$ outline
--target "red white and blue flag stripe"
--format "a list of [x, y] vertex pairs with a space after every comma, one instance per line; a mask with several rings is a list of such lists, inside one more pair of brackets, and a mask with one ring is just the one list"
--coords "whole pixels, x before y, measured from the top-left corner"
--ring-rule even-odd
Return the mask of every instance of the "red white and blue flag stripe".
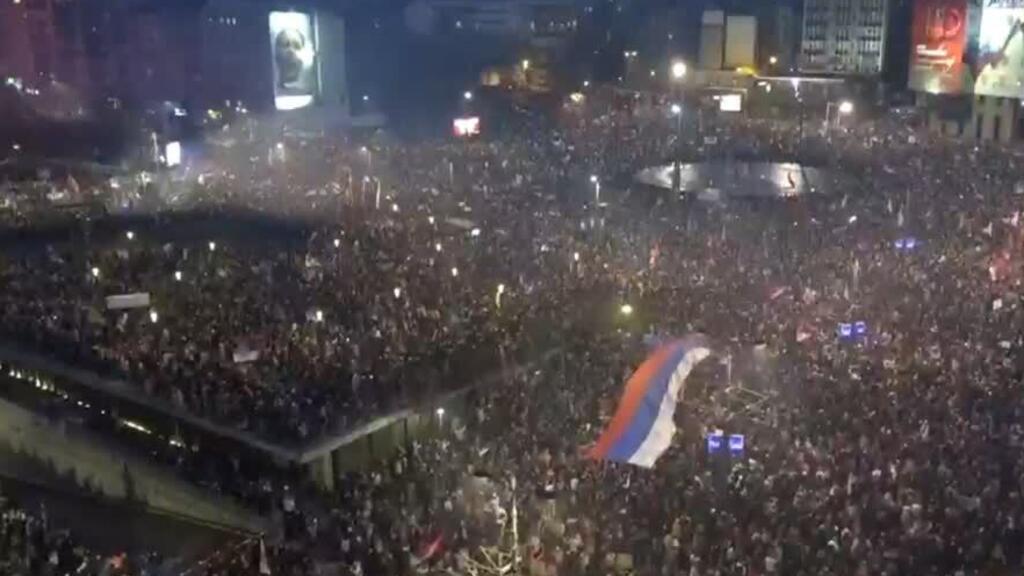
[[615, 461], [650, 468], [669, 446], [676, 430], [674, 419], [675, 408], [684, 391], [685, 381], [695, 366], [710, 355], [711, 351], [702, 335], [692, 335], [660, 346], [647, 358], [629, 379], [617, 410], [608, 427], [587, 455], [591, 458]]

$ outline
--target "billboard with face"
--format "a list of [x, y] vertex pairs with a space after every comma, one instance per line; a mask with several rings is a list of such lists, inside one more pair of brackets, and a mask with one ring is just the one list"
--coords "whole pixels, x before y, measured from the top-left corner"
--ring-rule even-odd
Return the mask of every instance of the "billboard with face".
[[313, 104], [319, 92], [319, 64], [317, 54], [317, 45], [311, 15], [300, 12], [270, 12], [269, 17], [269, 26], [272, 55], [275, 106], [279, 110], [291, 110], [305, 107]]
[[970, 91], [973, 80], [970, 67], [964, 63], [968, 40], [968, 0], [917, 0], [914, 6], [912, 25], [909, 82], [911, 89], [933, 93], [958, 93], [965, 90]]
[[981, 21], [979, 40], [978, 70], [974, 92], [980, 95], [1017, 98], [1024, 96], [1024, 0], [985, 0]]

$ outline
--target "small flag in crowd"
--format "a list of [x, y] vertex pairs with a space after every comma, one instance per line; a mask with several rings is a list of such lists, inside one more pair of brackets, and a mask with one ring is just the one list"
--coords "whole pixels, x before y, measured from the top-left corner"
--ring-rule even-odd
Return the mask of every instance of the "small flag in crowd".
[[259, 546], [259, 575], [271, 576], [271, 570], [265, 544], [264, 539], [260, 537]]
[[674, 414], [678, 399], [682, 396], [684, 383], [694, 367], [711, 353], [704, 336], [691, 335], [662, 346], [653, 352], [630, 378], [611, 423], [587, 455], [591, 458], [615, 461], [650, 468], [668, 448], [675, 433]]
[[427, 541], [422, 545], [413, 562], [414, 567], [429, 561], [443, 552], [444, 544], [443, 534], [439, 533], [434, 537]]

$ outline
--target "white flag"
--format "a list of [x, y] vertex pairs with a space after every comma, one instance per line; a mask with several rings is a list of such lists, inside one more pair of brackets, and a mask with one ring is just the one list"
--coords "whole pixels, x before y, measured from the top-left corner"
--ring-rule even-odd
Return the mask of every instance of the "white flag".
[[271, 576], [271, 571], [266, 551], [264, 539], [260, 537], [259, 546], [259, 552], [260, 556], [259, 561], [259, 575]]

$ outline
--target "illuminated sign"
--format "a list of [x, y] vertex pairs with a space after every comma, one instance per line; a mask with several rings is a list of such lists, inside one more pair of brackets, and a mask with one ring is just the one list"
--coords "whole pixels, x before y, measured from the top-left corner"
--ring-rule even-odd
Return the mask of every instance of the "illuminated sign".
[[292, 110], [302, 108], [313, 104], [319, 92], [319, 67], [317, 55], [317, 46], [311, 15], [300, 12], [270, 12], [269, 17], [269, 28], [271, 45], [275, 106], [278, 110]]
[[975, 93], [990, 96], [1018, 98], [1024, 95], [1024, 1], [991, 0], [986, 3], [982, 14], [979, 41], [977, 78], [974, 87]]
[[908, 82], [912, 89], [934, 93], [957, 93], [972, 90], [973, 81], [971, 69], [965, 62], [968, 40], [969, 24], [968, 0], [917, 0], [914, 9], [912, 22], [910, 68]]
[[478, 135], [480, 132], [480, 121], [479, 117], [465, 117], [463, 118], [457, 118], [453, 120], [453, 132], [456, 137], [468, 137]]
[[742, 109], [742, 96], [739, 94], [723, 94], [719, 100], [719, 107], [720, 111], [729, 112], [740, 112]]
[[166, 143], [165, 150], [165, 166], [172, 167], [179, 165], [181, 161], [182, 152], [180, 143], [176, 141]]

